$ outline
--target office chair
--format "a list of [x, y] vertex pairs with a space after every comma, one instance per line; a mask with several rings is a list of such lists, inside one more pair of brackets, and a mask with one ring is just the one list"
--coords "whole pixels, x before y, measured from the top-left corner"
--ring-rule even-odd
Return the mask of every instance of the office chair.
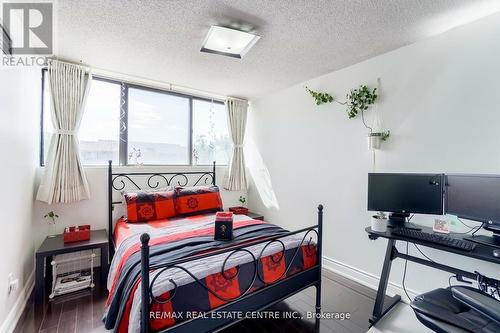
[[458, 286], [444, 289], [440, 288], [417, 296], [411, 305], [419, 321], [426, 326], [436, 332], [441, 333], [465, 333], [469, 332], [480, 333], [496, 333], [500, 332], [500, 301], [477, 289], [470, 287]]

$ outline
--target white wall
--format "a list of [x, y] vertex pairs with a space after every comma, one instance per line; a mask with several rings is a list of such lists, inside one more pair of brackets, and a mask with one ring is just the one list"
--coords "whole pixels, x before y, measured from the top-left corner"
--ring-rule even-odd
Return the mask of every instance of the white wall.
[[[93, 229], [107, 229], [107, 167], [87, 167], [85, 170], [89, 184], [91, 195], [90, 199], [75, 203], [69, 204], [57, 204], [49, 205], [43, 202], [35, 201], [34, 208], [33, 217], [36, 222], [44, 225], [44, 232], [35, 240], [35, 244], [38, 246], [48, 233], [50, 229], [43, 217], [46, 213], [52, 210], [56, 212], [60, 217], [57, 221], [56, 228], [57, 232], [62, 232], [66, 226], [85, 224], [90, 224]], [[146, 166], [142, 167], [116, 167], [115, 171], [126, 172], [158, 172], [162, 171], [166, 172], [191, 171], [199, 170], [208, 171], [212, 171], [212, 166], [197, 166], [189, 167], [183, 166], [153, 167]], [[246, 195], [246, 191], [234, 192], [223, 190], [223, 186], [227, 171], [227, 167], [221, 166], [216, 169], [216, 182], [220, 188], [224, 206], [225, 208], [238, 205], [238, 200], [240, 195]], [[40, 178], [43, 172], [43, 168], [38, 168], [37, 175], [36, 186], [38, 186]]]
[[[391, 137], [376, 156], [376, 170], [380, 172], [431, 172], [500, 173], [500, 15], [496, 14], [471, 24], [457, 28], [446, 33], [396, 50], [333, 73], [328, 74], [274, 93], [252, 102], [249, 124], [250, 132], [247, 148], [247, 159], [256, 184], [249, 191], [250, 208], [265, 214], [270, 221], [292, 229], [314, 224], [317, 203], [325, 204], [325, 218], [324, 255], [330, 259], [325, 263], [370, 284], [376, 284], [381, 268], [386, 242], [381, 240], [375, 242], [369, 241], [364, 229], [370, 222], [370, 213], [366, 211], [367, 175], [372, 169], [372, 157], [367, 148], [366, 131], [359, 118], [348, 120], [343, 106], [332, 104], [317, 106], [305, 90], [305, 84], [315, 90], [328, 92], [342, 100], [349, 90], [362, 84], [377, 86], [377, 77], [381, 77], [381, 98], [377, 108], [385, 129], [391, 129]], [[411, 263], [408, 269], [407, 288], [420, 292], [447, 285], [449, 275]], [[477, 270], [500, 278], [500, 267], [424, 248], [424, 252], [434, 259], [469, 270]], [[396, 261], [391, 276], [392, 287], [402, 284], [402, 262]], [[432, 216], [416, 216], [414, 222], [430, 225], [434, 221]], [[414, 248], [410, 247], [411, 254], [418, 254]]]
[[[2, 68], [0, 72], [0, 147], [2, 155], [0, 166], [0, 183], [2, 187], [0, 194], [0, 209], [2, 216], [0, 223], [0, 229], [3, 236], [0, 242], [0, 331], [7, 331], [9, 324], [15, 321], [18, 310], [22, 310], [26, 290], [32, 282], [33, 260], [34, 248], [32, 235], [37, 233], [38, 226], [32, 223], [33, 187], [37, 157], [37, 152], [39, 132], [40, 86], [40, 69]], [[8, 274], [13, 273], [20, 281], [19, 289], [8, 296]]]

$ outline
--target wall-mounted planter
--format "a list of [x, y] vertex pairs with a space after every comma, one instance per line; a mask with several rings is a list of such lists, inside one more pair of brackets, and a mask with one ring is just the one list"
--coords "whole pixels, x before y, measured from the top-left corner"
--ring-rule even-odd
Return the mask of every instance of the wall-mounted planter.
[[382, 133], [369, 133], [368, 136], [368, 147], [371, 151], [372, 150], [380, 149], [380, 147], [382, 140]]
[[367, 138], [368, 144], [368, 148], [371, 150], [375, 150], [380, 149], [380, 148], [382, 141], [386, 141], [390, 135], [390, 134], [389, 130], [385, 132], [373, 132], [369, 133]]

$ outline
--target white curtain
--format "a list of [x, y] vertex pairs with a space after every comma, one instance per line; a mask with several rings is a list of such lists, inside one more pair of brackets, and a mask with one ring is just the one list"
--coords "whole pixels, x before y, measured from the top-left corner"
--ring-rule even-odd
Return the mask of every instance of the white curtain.
[[52, 123], [55, 131], [51, 141], [44, 172], [37, 194], [37, 200], [49, 203], [70, 203], [90, 198], [87, 180], [80, 160], [78, 138], [78, 132], [91, 80], [91, 75], [86, 67], [54, 60], [48, 63], [48, 80], [50, 88], [50, 110], [52, 118]]
[[228, 98], [225, 103], [228, 114], [229, 124], [233, 145], [233, 154], [229, 169], [229, 176], [225, 185], [224, 188], [231, 191], [243, 190], [247, 189], [247, 182], [243, 146], [247, 119], [248, 101], [243, 100]]

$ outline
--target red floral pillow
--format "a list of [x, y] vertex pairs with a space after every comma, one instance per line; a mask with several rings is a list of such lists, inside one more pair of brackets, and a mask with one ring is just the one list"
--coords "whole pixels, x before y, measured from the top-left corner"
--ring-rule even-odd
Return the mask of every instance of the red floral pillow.
[[212, 186], [179, 187], [175, 187], [175, 209], [178, 215], [185, 215], [200, 214], [212, 212], [221, 211], [223, 206], [218, 187], [214, 185]]
[[176, 215], [174, 198], [175, 194], [175, 190], [161, 190], [163, 191], [150, 192], [146, 191], [130, 192], [124, 192], [123, 195], [125, 201], [127, 216], [127, 222], [135, 223], [136, 222], [144, 222], [163, 219], [175, 216]]

